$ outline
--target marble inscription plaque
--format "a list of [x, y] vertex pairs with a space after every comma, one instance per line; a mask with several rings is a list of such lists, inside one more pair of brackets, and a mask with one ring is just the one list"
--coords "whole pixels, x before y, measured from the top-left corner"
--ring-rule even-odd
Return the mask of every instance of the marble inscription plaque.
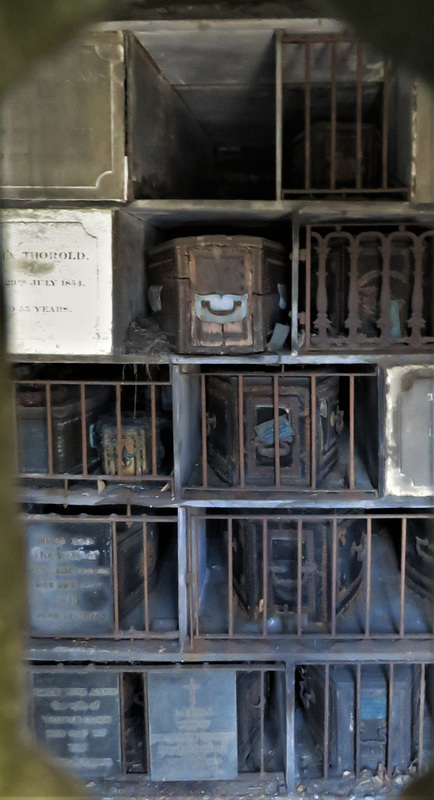
[[10, 336], [9, 345], [11, 352], [28, 354], [109, 354], [112, 350], [112, 309], [113, 297], [112, 232], [112, 215], [108, 209], [91, 209], [73, 210], [58, 209], [52, 210], [6, 210], [2, 216], [2, 241], [5, 277], [7, 309], [10, 323]]
[[70, 769], [82, 778], [117, 777], [121, 771], [119, 676], [114, 672], [105, 672], [87, 673], [78, 671], [61, 674], [45, 672], [38, 672], [33, 675], [33, 714], [34, 726], [37, 739], [46, 746], [63, 766]]
[[225, 670], [200, 672], [186, 669], [179, 673], [165, 670], [150, 673], [148, 677], [148, 692], [151, 770], [151, 780], [217, 780], [234, 779], [238, 776], [236, 698], [236, 671]]

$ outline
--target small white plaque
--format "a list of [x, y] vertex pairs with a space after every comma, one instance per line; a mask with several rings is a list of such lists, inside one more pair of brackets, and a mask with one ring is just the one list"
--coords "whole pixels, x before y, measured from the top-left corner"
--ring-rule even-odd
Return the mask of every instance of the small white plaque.
[[113, 268], [112, 261], [112, 213], [109, 209], [55, 210], [4, 210], [2, 217], [2, 238], [9, 333], [9, 351], [18, 354], [90, 355], [111, 354], [113, 345], [112, 340]]

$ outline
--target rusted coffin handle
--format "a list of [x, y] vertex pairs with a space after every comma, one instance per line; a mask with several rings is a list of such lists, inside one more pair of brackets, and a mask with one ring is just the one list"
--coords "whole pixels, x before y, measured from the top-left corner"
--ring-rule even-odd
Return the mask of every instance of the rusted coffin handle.
[[248, 295], [233, 295], [229, 294], [225, 295], [213, 294], [208, 295], [195, 295], [195, 302], [196, 316], [203, 322], [216, 322], [222, 324], [233, 322], [238, 322], [245, 318], [247, 313]]
[[211, 302], [208, 300], [202, 300], [201, 303], [202, 308], [205, 308], [208, 312], [214, 316], [219, 317], [225, 317], [229, 316], [235, 312], [237, 308], [239, 308], [242, 304], [242, 300], [237, 300], [233, 302], [233, 308], [226, 310], [214, 310], [211, 306]]
[[[266, 458], [275, 458], [275, 445], [270, 445], [262, 444], [259, 442], [255, 442], [256, 449], [258, 454]], [[287, 456], [290, 452], [290, 442], [279, 442], [279, 457], [283, 457]]]

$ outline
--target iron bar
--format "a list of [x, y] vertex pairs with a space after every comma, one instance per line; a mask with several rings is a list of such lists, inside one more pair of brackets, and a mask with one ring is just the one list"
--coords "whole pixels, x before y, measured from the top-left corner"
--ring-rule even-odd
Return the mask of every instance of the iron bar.
[[120, 631], [119, 624], [119, 584], [118, 561], [117, 531], [117, 520], [112, 520], [112, 536], [113, 558], [113, 593], [114, 615], [114, 635], [118, 636]]
[[354, 394], [355, 386], [355, 379], [354, 375], [349, 375], [349, 417], [350, 415], [349, 424], [349, 486], [350, 490], [355, 488], [355, 461], [354, 432], [354, 408], [355, 398]]
[[311, 342], [311, 271], [312, 267], [311, 264], [312, 230], [309, 224], [306, 228], [306, 262], [305, 279], [306, 283], [305, 304], [305, 335], [306, 349], [309, 350]]
[[120, 717], [120, 737], [121, 759], [122, 772], [124, 776], [127, 774], [126, 753], [126, 720], [125, 711], [126, 711], [124, 694], [125, 688], [125, 675], [118, 674], [119, 695]]
[[122, 474], [122, 433], [121, 400], [121, 387], [118, 383], [116, 386], [116, 446], [117, 464], [116, 468], [118, 477]]
[[260, 773], [262, 776], [265, 772], [264, 756], [265, 746], [265, 674], [263, 669], [261, 669], [260, 674]]
[[311, 448], [311, 488], [315, 490], [316, 486], [317, 460], [317, 443], [316, 439], [317, 423], [317, 403], [316, 380], [316, 376], [312, 374], [310, 382], [310, 393], [311, 423], [310, 428], [311, 426], [310, 436], [311, 440], [310, 444]]
[[323, 770], [324, 778], [327, 779], [329, 770], [329, 740], [330, 708], [330, 665], [327, 663], [324, 668], [325, 672], [324, 691], [324, 736], [323, 740], [324, 744], [323, 749]]
[[303, 523], [302, 518], [298, 518], [297, 523], [297, 636], [302, 636], [302, 527]]
[[[311, 95], [311, 55], [310, 42], [308, 39], [305, 43], [305, 190], [310, 192], [311, 174], [311, 156], [310, 137]], [[283, 191], [283, 196], [286, 194]]]
[[330, 187], [332, 191], [336, 188], [336, 126], [337, 128], [336, 117], [337, 112], [336, 105], [336, 96], [337, 92], [336, 77], [337, 42], [333, 41], [331, 44], [331, 120], [330, 159]]
[[279, 418], [279, 374], [273, 374], [273, 408], [274, 430], [274, 456], [275, 478], [275, 482], [276, 488], [280, 488], [281, 481], [280, 464], [280, 441]]
[[202, 447], [202, 484], [205, 489], [208, 485], [208, 470], [207, 463], [208, 459], [207, 454], [207, 416], [206, 393], [206, 376], [202, 373], [200, 377], [201, 381], [201, 406], [202, 412], [201, 425]]
[[406, 561], [406, 549], [407, 527], [407, 521], [404, 516], [401, 521], [401, 548], [400, 579], [400, 611], [399, 634], [402, 638], [404, 636], [405, 628], [405, 583]]
[[359, 190], [362, 188], [362, 99], [363, 77], [363, 51], [361, 45], [357, 43], [357, 53], [356, 76], [357, 87], [356, 104], [356, 189]]
[[54, 471], [53, 464], [53, 436], [52, 425], [51, 402], [51, 382], [47, 382], [45, 386], [46, 390], [46, 407], [47, 429], [47, 440], [48, 462], [48, 475], [51, 477]]
[[268, 573], [269, 569], [269, 560], [268, 553], [269, 555], [268, 542], [268, 522], [266, 518], [264, 518], [262, 524], [262, 536], [263, 558], [263, 573], [262, 577], [263, 581], [263, 608], [262, 629], [262, 633], [265, 638], [267, 635], [268, 600], [268, 585], [269, 577]]
[[244, 383], [243, 376], [241, 373], [238, 377], [238, 422], [239, 444], [239, 457], [240, 479], [240, 487], [244, 489], [245, 483], [245, 458], [244, 447], [245, 449], [244, 440]]
[[337, 597], [337, 574], [338, 552], [337, 529], [337, 518], [334, 516], [332, 523], [332, 553], [331, 586], [331, 632], [332, 636], [336, 636], [336, 619]]
[[147, 535], [147, 523], [145, 520], [143, 523], [143, 564], [144, 586], [144, 612], [145, 632], [149, 633], [149, 597], [148, 588], [149, 590], [148, 581], [148, 558]]
[[228, 631], [229, 637], [233, 637], [233, 562], [233, 520], [231, 516], [228, 519]]
[[276, 165], [275, 163], [276, 174], [275, 178], [276, 182], [276, 200], [282, 199], [282, 156], [283, 134], [283, 84], [282, 61], [282, 45], [283, 31], [277, 30], [275, 40], [275, 57], [276, 61], [275, 66], [275, 121], [276, 129], [275, 133], [276, 139]]
[[366, 600], [365, 609], [365, 636], [369, 638], [370, 632], [371, 599], [371, 577], [372, 555], [372, 522], [371, 517], [367, 517], [366, 544], [366, 593], [365, 602]]
[[382, 189], [388, 189], [388, 132], [389, 100], [388, 91], [389, 93], [389, 66], [387, 61], [384, 62], [383, 83], [383, 102], [382, 125]]
[[152, 458], [152, 474], [156, 475], [158, 471], [157, 462], [157, 435], [156, 412], [156, 387], [152, 383], [151, 388], [151, 436]]
[[86, 477], [88, 473], [88, 469], [87, 446], [87, 433], [86, 410], [85, 383], [81, 382], [80, 385], [80, 399], [81, 421], [81, 437], [82, 445], [81, 443], [82, 453], [82, 464], [83, 476]]
[[389, 665], [389, 678], [388, 691], [387, 714], [387, 754], [386, 758], [387, 774], [391, 777], [393, 771], [392, 748], [393, 743], [392, 734], [392, 724], [394, 712], [394, 665], [392, 661]]
[[418, 771], [421, 772], [424, 762], [424, 722], [425, 700], [426, 670], [425, 663], [421, 663], [420, 668], [419, 706], [418, 733]]
[[361, 667], [360, 663], [357, 663], [356, 668], [356, 693], [355, 716], [355, 775], [357, 778], [360, 774], [361, 765], [360, 762], [360, 742], [361, 720]]

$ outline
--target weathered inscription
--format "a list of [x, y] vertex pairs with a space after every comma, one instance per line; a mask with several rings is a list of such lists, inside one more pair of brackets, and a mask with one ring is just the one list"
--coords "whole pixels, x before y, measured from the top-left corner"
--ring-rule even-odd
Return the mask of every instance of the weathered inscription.
[[64, 765], [83, 777], [114, 777], [121, 772], [119, 678], [117, 673], [100, 672], [91, 674], [78, 671], [61, 674], [42, 672], [33, 674], [33, 716], [36, 735]]
[[84, 527], [74, 523], [46, 521], [27, 523], [26, 534], [28, 548], [30, 625], [33, 633], [44, 634], [84, 635], [113, 633], [114, 618], [113, 603], [112, 546], [110, 523], [97, 523]]
[[60, 353], [67, 354], [106, 353], [111, 351], [112, 297], [111, 214], [107, 211], [86, 210], [70, 212], [63, 210], [49, 213], [34, 210], [30, 212], [6, 212], [4, 216], [3, 233], [6, 294], [10, 325], [11, 351], [21, 353]]
[[238, 776], [236, 714], [236, 695], [235, 672], [230, 670], [199, 672], [186, 670], [179, 674], [167, 671], [148, 674], [148, 692], [151, 765], [151, 776], [153, 780], [182, 780], [231, 779]]

